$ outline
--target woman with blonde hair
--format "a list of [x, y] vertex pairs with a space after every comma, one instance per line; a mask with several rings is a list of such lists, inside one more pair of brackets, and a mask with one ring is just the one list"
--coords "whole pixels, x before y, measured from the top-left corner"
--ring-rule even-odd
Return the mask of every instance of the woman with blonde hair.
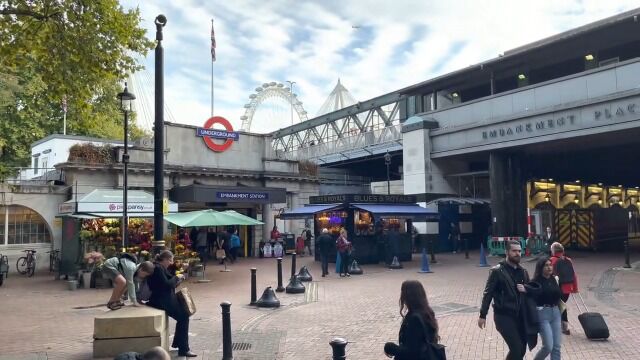
[[336, 242], [336, 245], [340, 258], [341, 265], [339, 270], [339, 276], [342, 277], [351, 275], [348, 271], [349, 267], [349, 259], [352, 247], [351, 243], [347, 238], [347, 232], [343, 227], [340, 231], [340, 234]]

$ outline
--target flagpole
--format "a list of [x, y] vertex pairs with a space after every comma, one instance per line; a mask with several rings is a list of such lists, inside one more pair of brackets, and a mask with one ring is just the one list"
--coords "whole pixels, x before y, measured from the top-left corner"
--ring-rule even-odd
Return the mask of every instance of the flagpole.
[[[214, 115], [214, 74], [213, 72], [214, 68], [213, 66], [214, 60], [212, 56], [211, 65], [211, 117], [215, 116]], [[213, 35], [213, 19], [211, 19], [211, 23], [212, 33]]]

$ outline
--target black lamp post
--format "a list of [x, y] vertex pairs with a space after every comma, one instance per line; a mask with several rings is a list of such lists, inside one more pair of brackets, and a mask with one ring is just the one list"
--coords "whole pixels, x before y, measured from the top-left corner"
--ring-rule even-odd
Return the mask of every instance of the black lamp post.
[[391, 156], [388, 151], [387, 151], [385, 155], [384, 154], [384, 159], [387, 170], [387, 192], [389, 196], [390, 194], [390, 170]]
[[128, 116], [132, 109], [133, 102], [136, 98], [135, 95], [129, 92], [127, 87], [127, 83], [125, 83], [124, 91], [116, 95], [120, 102], [120, 109], [124, 114], [124, 146], [122, 158], [123, 168], [123, 208], [122, 213], [123, 235], [122, 241], [125, 248], [129, 246], [128, 237], [128, 164], [129, 160], [128, 147]]
[[164, 81], [164, 56], [162, 44], [163, 36], [163, 28], [167, 22], [167, 18], [161, 14], [155, 18], [156, 32], [156, 39], [157, 43], [155, 51], [155, 108], [154, 131], [154, 230], [153, 253], [157, 254], [164, 248], [163, 231], [164, 216], [163, 211], [164, 187]]

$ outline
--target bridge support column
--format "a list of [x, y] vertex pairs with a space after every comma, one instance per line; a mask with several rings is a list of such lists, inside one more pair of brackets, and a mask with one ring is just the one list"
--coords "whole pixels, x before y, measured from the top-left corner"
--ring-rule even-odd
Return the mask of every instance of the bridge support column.
[[524, 178], [524, 162], [521, 155], [515, 154], [494, 152], [490, 154], [489, 167], [491, 199], [492, 225], [492, 235], [497, 236], [526, 236], [526, 188]]

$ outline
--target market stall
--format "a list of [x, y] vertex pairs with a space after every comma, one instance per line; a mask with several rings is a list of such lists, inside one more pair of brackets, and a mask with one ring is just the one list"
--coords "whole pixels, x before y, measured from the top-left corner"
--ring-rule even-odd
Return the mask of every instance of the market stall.
[[[337, 238], [340, 230], [344, 228], [347, 232], [349, 239], [353, 245], [353, 256], [361, 263], [376, 263], [382, 261], [388, 262], [396, 255], [400, 261], [407, 261], [411, 259], [411, 230], [413, 221], [430, 222], [438, 222], [439, 215], [435, 211], [418, 206], [414, 196], [404, 195], [331, 195], [310, 197], [310, 205], [290, 210], [279, 216], [284, 219], [295, 219], [314, 218], [316, 238], [323, 228], [327, 228], [333, 237]], [[335, 258], [335, 249], [329, 258]], [[316, 251], [316, 260], [320, 259]]]

